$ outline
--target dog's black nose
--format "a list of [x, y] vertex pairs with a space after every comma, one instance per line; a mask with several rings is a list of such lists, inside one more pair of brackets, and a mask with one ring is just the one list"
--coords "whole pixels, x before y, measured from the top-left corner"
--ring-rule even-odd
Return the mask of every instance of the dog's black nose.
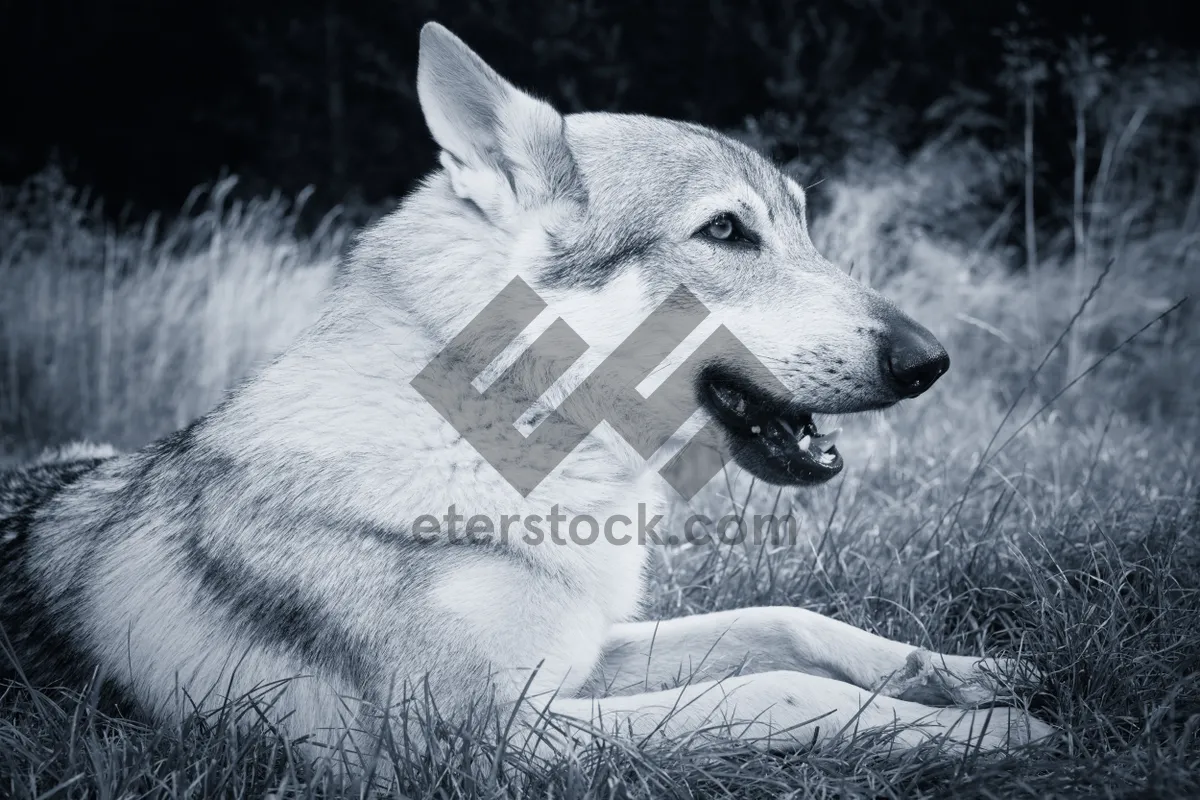
[[915, 397], [926, 391], [934, 382], [948, 370], [950, 362], [946, 351], [930, 331], [907, 317], [900, 317], [890, 321], [888, 333], [887, 367], [898, 392], [905, 398]]

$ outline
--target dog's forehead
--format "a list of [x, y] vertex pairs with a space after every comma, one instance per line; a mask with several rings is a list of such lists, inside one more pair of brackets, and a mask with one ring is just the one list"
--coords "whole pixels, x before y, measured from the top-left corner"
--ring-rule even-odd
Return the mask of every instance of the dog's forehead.
[[756, 194], [773, 214], [803, 217], [804, 191], [753, 149], [716, 131], [694, 124], [645, 116], [603, 113], [568, 114], [567, 131], [571, 148], [593, 199], [602, 205], [637, 203], [641, 209], [664, 215], [683, 203], [741, 187]]

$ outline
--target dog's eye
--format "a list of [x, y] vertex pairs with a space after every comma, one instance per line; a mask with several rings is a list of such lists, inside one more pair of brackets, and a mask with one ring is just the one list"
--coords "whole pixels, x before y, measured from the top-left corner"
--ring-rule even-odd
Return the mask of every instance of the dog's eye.
[[720, 240], [728, 240], [734, 238], [737, 233], [737, 227], [732, 217], [724, 215], [709, 223], [706, 229], [706, 233], [711, 237]]
[[720, 242], [753, 244], [754, 240], [748, 233], [734, 215], [729, 213], [725, 213], [718, 216], [706, 224], [700, 232], [703, 236]]

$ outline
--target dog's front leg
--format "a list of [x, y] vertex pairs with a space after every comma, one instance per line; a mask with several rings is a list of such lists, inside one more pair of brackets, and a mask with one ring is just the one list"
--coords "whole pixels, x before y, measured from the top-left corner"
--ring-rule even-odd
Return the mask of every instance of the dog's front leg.
[[613, 627], [587, 689], [596, 694], [622, 694], [741, 673], [792, 670], [843, 681], [896, 698], [933, 705], [974, 705], [1010, 695], [1013, 685], [1028, 683], [1035, 677], [1031, 668], [1010, 661], [938, 654], [907, 644], [893, 641], [811, 611], [788, 607], [756, 607], [665, 620], [620, 624]]
[[735, 739], [765, 750], [790, 750], [867, 731], [896, 733], [892, 746], [904, 751], [938, 737], [959, 753], [966, 748], [994, 751], [1052, 736], [1053, 729], [1016, 708], [1000, 707], [975, 709], [937, 708], [880, 695], [840, 681], [799, 672], [776, 670], [694, 683], [665, 690], [601, 698], [555, 696], [540, 706], [536, 697], [529, 700], [539, 711], [534, 733], [522, 732], [522, 737], [535, 736], [539, 748], [548, 755], [560, 752], [568, 739], [584, 743], [597, 731], [641, 745], [660, 739], [680, 741]]

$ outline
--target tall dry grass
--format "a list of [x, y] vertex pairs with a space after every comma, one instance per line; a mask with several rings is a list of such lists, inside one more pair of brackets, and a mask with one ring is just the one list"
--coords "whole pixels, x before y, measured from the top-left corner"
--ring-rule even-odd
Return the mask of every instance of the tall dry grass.
[[227, 389], [288, 344], [315, 318], [349, 232], [332, 217], [313, 237], [297, 236], [295, 217], [305, 197], [290, 201], [277, 196], [250, 202], [230, 200], [231, 179], [196, 194], [186, 214], [162, 231], [154, 222], [121, 233], [99, 223], [87, 198], [63, 183], [60, 174], [51, 169], [4, 196], [0, 230], [0, 387], [0, 449], [14, 455], [77, 438], [107, 441], [123, 448], [137, 447], [183, 426], [212, 407]]

